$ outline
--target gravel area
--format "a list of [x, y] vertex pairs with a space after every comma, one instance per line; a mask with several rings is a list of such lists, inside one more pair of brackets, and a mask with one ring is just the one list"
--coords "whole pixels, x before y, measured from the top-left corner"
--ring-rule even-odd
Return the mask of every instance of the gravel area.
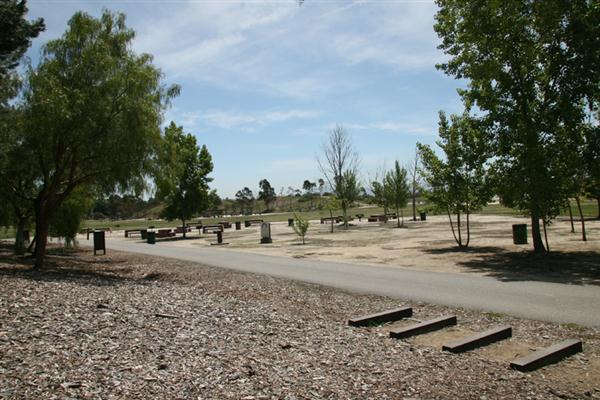
[[[86, 252], [52, 251], [46, 271], [30, 271], [31, 259], [12, 257], [7, 248], [1, 248], [0, 255], [0, 399], [10, 399], [420, 399], [505, 399], [600, 398], [600, 330], [570, 325], [559, 325], [425, 304], [406, 303], [396, 299], [344, 292], [336, 289], [219, 269], [174, 260], [118, 253], [95, 257]], [[459, 319], [458, 327], [406, 340], [389, 339], [387, 333], [392, 325], [357, 328], [348, 327], [347, 318], [405, 305], [414, 306], [414, 319], [421, 320], [454, 313]], [[584, 340], [584, 352], [556, 364], [527, 374], [508, 369], [508, 362], [513, 356], [572, 337]], [[468, 332], [489, 328], [503, 324], [513, 325], [513, 339], [461, 355], [442, 352], [440, 343]]]

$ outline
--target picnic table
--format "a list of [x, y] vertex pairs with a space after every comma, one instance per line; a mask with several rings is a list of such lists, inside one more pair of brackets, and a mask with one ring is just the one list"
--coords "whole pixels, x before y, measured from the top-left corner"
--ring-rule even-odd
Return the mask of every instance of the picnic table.
[[223, 232], [223, 225], [219, 224], [215, 225], [206, 225], [202, 227], [202, 232], [205, 233], [212, 233]]
[[127, 229], [124, 231], [124, 235], [126, 238], [131, 236], [133, 234], [139, 234], [143, 239], [144, 233], [148, 230], [146, 229]]
[[156, 238], [172, 237], [176, 235], [175, 232], [171, 231], [173, 230], [169, 228], [170, 229], [159, 229], [156, 234]]
[[256, 219], [254, 220], [246, 220], [245, 223], [245, 227], [249, 227], [249, 226], [262, 224], [265, 221], [262, 219]]

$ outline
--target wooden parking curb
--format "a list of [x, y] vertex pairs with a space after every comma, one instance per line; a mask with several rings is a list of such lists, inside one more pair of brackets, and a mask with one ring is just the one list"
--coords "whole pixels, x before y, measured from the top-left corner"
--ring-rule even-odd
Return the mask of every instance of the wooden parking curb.
[[532, 371], [547, 365], [558, 362], [564, 358], [582, 351], [582, 342], [578, 339], [568, 339], [559, 343], [537, 351], [521, 358], [515, 360], [510, 363], [510, 367], [523, 372]]
[[348, 320], [348, 325], [356, 327], [366, 326], [388, 322], [396, 321], [403, 318], [412, 317], [412, 307], [404, 307], [395, 309], [388, 310], [378, 313], [359, 317]]
[[456, 325], [457, 321], [457, 316], [444, 316], [431, 320], [422, 322], [418, 324], [400, 328], [396, 330], [390, 331], [389, 336], [397, 339], [406, 338], [412, 336], [437, 330], [452, 325]]
[[465, 338], [453, 341], [442, 346], [442, 350], [457, 353], [463, 352], [487, 345], [508, 338], [512, 337], [512, 328], [509, 326], [503, 326], [497, 328], [491, 329], [484, 332], [478, 333]]

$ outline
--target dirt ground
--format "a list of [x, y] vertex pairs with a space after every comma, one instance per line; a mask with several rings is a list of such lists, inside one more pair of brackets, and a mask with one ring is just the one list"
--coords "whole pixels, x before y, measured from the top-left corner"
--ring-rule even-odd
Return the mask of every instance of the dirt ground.
[[[348, 231], [340, 225], [334, 225], [334, 233], [330, 232], [331, 224], [321, 224], [317, 221], [311, 221], [305, 244], [285, 222], [271, 223], [272, 244], [260, 244], [260, 226], [253, 226], [236, 231], [234, 227], [225, 230], [223, 240], [229, 244], [222, 249], [308, 259], [365, 264], [378, 266], [459, 273], [472, 273], [496, 277], [500, 279], [538, 279], [567, 283], [600, 285], [600, 220], [586, 220], [587, 243], [581, 240], [581, 227], [575, 224], [576, 233], [572, 233], [568, 219], [559, 219], [548, 227], [548, 240], [551, 253], [541, 256], [532, 254], [531, 236], [528, 245], [514, 245], [512, 239], [512, 225], [530, 222], [524, 218], [495, 215], [474, 215], [471, 219], [471, 241], [468, 248], [458, 250], [446, 216], [428, 216], [427, 221], [412, 221], [405, 218], [404, 227], [398, 228], [395, 219], [385, 223], [370, 223], [365, 219], [352, 221]], [[215, 234], [200, 235], [196, 230], [189, 234], [189, 240], [178, 238], [160, 240], [175, 246], [208, 246], [216, 241]], [[112, 232], [112, 237], [123, 237], [123, 231]], [[530, 236], [530, 224], [527, 230]]]

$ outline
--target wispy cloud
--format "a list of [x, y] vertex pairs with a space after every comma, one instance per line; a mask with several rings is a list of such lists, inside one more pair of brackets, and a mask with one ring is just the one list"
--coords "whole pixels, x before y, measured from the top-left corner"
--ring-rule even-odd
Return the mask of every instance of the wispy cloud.
[[318, 117], [321, 113], [319, 111], [311, 110], [292, 109], [290, 110], [275, 110], [252, 113], [238, 111], [224, 110], [211, 110], [203, 112], [183, 112], [175, 109], [167, 115], [171, 118], [177, 120], [186, 127], [197, 127], [202, 125], [224, 129], [239, 129], [243, 131], [253, 131], [259, 128], [295, 119], [310, 119]]
[[442, 54], [435, 49], [436, 39], [432, 29], [434, 5], [430, 3], [395, 2], [309, 2], [298, 8], [293, 1], [240, 3], [229, 1], [217, 2], [189, 2], [179, 9], [138, 23], [140, 27], [136, 47], [155, 55], [157, 62], [169, 76], [184, 80], [188, 79], [233, 90], [262, 92], [269, 95], [304, 99], [331, 94], [360, 86], [359, 82], [339, 68], [371, 63], [396, 70], [432, 68]]

